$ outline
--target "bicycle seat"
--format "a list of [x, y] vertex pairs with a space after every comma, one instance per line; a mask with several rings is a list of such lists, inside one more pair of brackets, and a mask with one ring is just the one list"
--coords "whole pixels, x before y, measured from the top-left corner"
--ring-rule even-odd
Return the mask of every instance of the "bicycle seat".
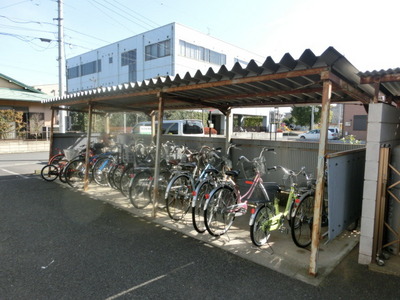
[[232, 170], [230, 171], [226, 171], [225, 174], [232, 177], [236, 177], [235, 178], [239, 176], [240, 171], [238, 170]]
[[192, 169], [196, 167], [196, 163], [194, 162], [185, 162], [183, 163], [179, 163], [179, 167], [180, 166], [184, 169]]
[[219, 172], [217, 169], [213, 168], [208, 168], [210, 169], [206, 169], [205, 172], [206, 174], [210, 174], [210, 173], [214, 174], [218, 174]]

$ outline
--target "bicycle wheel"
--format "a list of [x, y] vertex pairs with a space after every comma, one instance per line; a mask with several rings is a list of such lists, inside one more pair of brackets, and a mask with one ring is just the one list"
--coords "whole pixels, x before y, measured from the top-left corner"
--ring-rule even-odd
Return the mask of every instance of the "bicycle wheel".
[[64, 157], [59, 161], [57, 166], [59, 170], [59, 175], [58, 177], [61, 182], [66, 183], [66, 180], [64, 171], [69, 162], [67, 159], [67, 158]]
[[126, 168], [125, 169], [122, 174], [120, 180], [120, 188], [121, 192], [124, 196], [129, 198], [130, 184], [133, 179], [135, 175], [135, 168], [132, 166]]
[[104, 157], [97, 160], [93, 167], [92, 175], [93, 179], [98, 185], [103, 186], [107, 186], [108, 184], [107, 175], [110, 168], [111, 164], [113, 161], [113, 159], [108, 157]]
[[229, 229], [232, 225], [235, 217], [235, 212], [230, 209], [237, 202], [236, 195], [232, 187], [226, 186], [222, 186], [213, 190], [211, 194], [207, 206], [204, 211], [204, 220], [206, 228], [209, 233], [214, 236], [219, 236], [225, 234]]
[[305, 193], [300, 199], [298, 206], [295, 211], [293, 218], [291, 220], [291, 233], [293, 241], [298, 247], [304, 248], [308, 247], [311, 243], [312, 227], [313, 223], [314, 205], [314, 193]]
[[48, 164], [41, 169], [41, 177], [46, 181], [52, 182], [52, 181], [56, 180], [59, 175], [59, 171], [56, 165]]
[[174, 220], [182, 220], [190, 208], [192, 196], [193, 188], [190, 177], [185, 174], [181, 174], [172, 179], [172, 180], [169, 184], [166, 193], [166, 207], [169, 217]]
[[143, 171], [137, 174], [136, 174], [134, 178], [130, 187], [129, 194], [129, 199], [133, 206], [139, 209], [143, 209], [151, 203], [151, 193], [150, 189], [151, 183], [153, 179], [151, 173], [146, 171]]
[[195, 194], [195, 199], [192, 200], [196, 202], [192, 204], [192, 220], [193, 226], [196, 231], [200, 233], [204, 233], [206, 230], [204, 219], [204, 206], [207, 199], [213, 187], [209, 180], [207, 180], [202, 182], [197, 186]]
[[111, 179], [112, 183], [112, 187], [117, 190], [121, 191], [121, 187], [120, 183], [122, 175], [126, 168], [126, 165], [123, 163], [119, 163], [116, 168], [113, 170]]
[[[162, 209], [166, 208], [166, 204], [167, 203], [163, 202], [164, 198], [168, 185], [171, 175], [169, 171], [162, 171], [160, 174], [158, 188], [158, 201], [157, 206]], [[154, 201], [155, 197], [154, 192], [154, 180], [152, 180], [150, 186], [150, 193], [152, 201]]]
[[253, 223], [250, 227], [250, 234], [251, 240], [255, 246], [259, 247], [263, 245], [268, 241], [270, 234], [270, 225], [271, 219], [274, 215], [273, 209], [269, 206], [264, 204], [256, 213], [255, 218]]
[[67, 182], [70, 186], [75, 188], [79, 188], [83, 187], [84, 182], [85, 170], [86, 170], [85, 165], [85, 160], [83, 159], [76, 159], [78, 160], [71, 161], [66, 167], [64, 173]]

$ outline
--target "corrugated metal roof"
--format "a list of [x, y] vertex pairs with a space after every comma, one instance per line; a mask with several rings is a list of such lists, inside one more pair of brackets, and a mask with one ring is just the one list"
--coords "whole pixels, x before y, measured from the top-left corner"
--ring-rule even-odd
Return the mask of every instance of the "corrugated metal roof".
[[359, 75], [361, 78], [361, 83], [370, 84], [379, 83], [379, 90], [383, 93], [388, 97], [400, 97], [400, 68], [394, 68], [396, 69], [391, 69], [376, 71], [378, 70], [364, 72], [360, 72]]
[[336, 103], [350, 101], [361, 101], [368, 103], [372, 97], [374, 89], [368, 85], [360, 85], [359, 71], [341, 54], [332, 47], [328, 47], [320, 56], [316, 56], [310, 49], [306, 49], [297, 61], [289, 53], [285, 54], [279, 62], [275, 62], [271, 57], [267, 57], [263, 64], [259, 65], [253, 60], [244, 68], [237, 62], [230, 71], [223, 65], [216, 71], [211, 68], [205, 73], [198, 71], [193, 74], [188, 73], [184, 75], [168, 76], [137, 82], [79, 92], [62, 97], [46, 99], [42, 102], [56, 107], [64, 105], [77, 109], [86, 110], [90, 101], [97, 110], [113, 111], [123, 111], [132, 110], [148, 112], [158, 109], [160, 92], [166, 100], [164, 106], [165, 110], [203, 108], [216, 108], [223, 111], [229, 108], [254, 106], [285, 106], [317, 103], [321, 102], [323, 76], [328, 76], [334, 83], [331, 101]]

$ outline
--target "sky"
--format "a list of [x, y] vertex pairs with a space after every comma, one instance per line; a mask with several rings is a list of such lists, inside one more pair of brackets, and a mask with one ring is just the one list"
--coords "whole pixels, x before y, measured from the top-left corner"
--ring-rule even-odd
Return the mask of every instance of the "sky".
[[[65, 56], [67, 59], [172, 22], [176, 22], [262, 56], [270, 57], [278, 63], [285, 53], [289, 53], [297, 60], [306, 49], [310, 49], [316, 55], [321, 55], [328, 47], [332, 46], [343, 55], [361, 72], [400, 67], [400, 40], [397, 32], [400, 7], [400, 0], [337, 0], [333, 1], [319, 0], [251, 0], [243, 1], [221, 0], [204, 0], [198, 1], [180, 0], [63, 0]], [[58, 84], [58, 29], [57, 25], [58, 5], [56, 0], [0, 0], [0, 72], [27, 85]]]

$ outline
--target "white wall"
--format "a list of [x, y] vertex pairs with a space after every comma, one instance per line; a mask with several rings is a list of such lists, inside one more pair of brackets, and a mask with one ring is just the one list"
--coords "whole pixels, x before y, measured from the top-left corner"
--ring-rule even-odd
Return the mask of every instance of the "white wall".
[[[136, 49], [137, 53], [137, 81], [140, 81], [160, 76], [174, 76], [178, 74], [183, 77], [188, 71], [193, 75], [198, 69], [204, 73], [212, 66], [216, 73], [222, 66], [184, 57], [179, 54], [179, 40], [183, 40], [187, 42], [213, 50], [226, 55], [226, 68], [231, 69], [234, 65], [234, 59], [236, 58], [247, 62], [253, 59], [259, 64], [263, 63], [265, 58], [202, 33], [176, 23], [172, 23], [123, 40], [77, 56], [67, 59], [67, 68], [73, 67], [100, 59], [101, 59], [102, 70], [99, 72], [71, 79], [67, 79], [67, 88], [69, 93], [85, 90], [92, 89], [103, 86], [114, 86], [123, 83], [129, 82], [128, 71], [128, 66], [121, 66], [121, 53], [131, 50]], [[148, 61], [145, 60], [145, 46], [151, 44], [163, 41], [171, 39], [171, 55]], [[110, 57], [112, 57], [112, 63], [108, 62]]]
[[366, 158], [362, 213], [360, 242], [359, 251], [359, 258], [358, 260], [360, 264], [368, 264], [372, 262], [374, 258], [372, 256], [374, 235], [375, 213], [377, 186], [379, 162], [379, 153], [381, 145], [386, 144], [393, 146], [400, 144], [400, 130], [399, 126], [400, 120], [400, 111], [394, 107], [383, 103], [369, 104], [368, 127], [368, 132], [366, 146]]

